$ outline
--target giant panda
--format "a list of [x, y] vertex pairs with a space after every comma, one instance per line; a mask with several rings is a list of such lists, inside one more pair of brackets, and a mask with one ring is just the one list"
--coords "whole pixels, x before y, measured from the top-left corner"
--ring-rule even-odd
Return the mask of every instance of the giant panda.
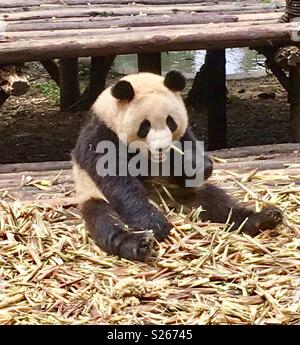
[[[105, 153], [97, 151], [97, 144], [106, 141], [116, 144], [125, 131], [128, 141], [123, 143], [125, 147], [135, 140], [141, 140], [147, 148], [160, 159], [162, 152], [174, 151], [172, 142], [176, 140], [180, 142], [190, 141], [194, 144], [196, 140], [189, 124], [187, 111], [180, 93], [185, 87], [185, 78], [180, 72], [170, 71], [164, 77], [150, 73], [141, 73], [125, 76], [100, 94], [91, 108], [91, 118], [80, 134], [75, 148], [72, 152], [72, 161], [75, 186], [83, 219], [90, 234], [100, 248], [109, 254], [132, 260], [145, 261], [152, 253], [153, 237], [162, 242], [168, 235], [172, 226], [160, 209], [150, 202], [149, 197], [153, 184], [143, 177], [117, 174], [113, 176], [102, 174], [97, 169], [97, 163]], [[239, 204], [218, 187], [206, 182], [192, 188], [187, 188], [185, 183], [187, 178], [184, 173], [180, 176], [163, 177], [159, 176], [150, 176], [150, 180], [160, 179], [173, 186], [174, 199], [185, 205], [189, 200], [194, 207], [202, 206], [201, 220], [221, 223], [225, 223], [230, 215], [231, 229], [236, 229], [244, 223], [241, 231], [252, 236], [256, 235], [262, 230], [275, 228], [282, 220], [282, 212], [275, 207], [266, 207], [257, 213]], [[205, 153], [203, 170], [205, 180], [210, 176], [213, 170], [212, 160]]]

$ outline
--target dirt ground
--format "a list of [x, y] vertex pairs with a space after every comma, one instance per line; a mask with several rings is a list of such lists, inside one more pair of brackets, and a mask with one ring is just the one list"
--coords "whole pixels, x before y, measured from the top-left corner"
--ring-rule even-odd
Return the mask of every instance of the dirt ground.
[[[27, 94], [19, 98], [11, 97], [0, 110], [0, 163], [24, 162], [69, 160], [71, 150], [74, 146], [80, 128], [86, 117], [85, 113], [65, 112], [59, 111], [58, 102], [58, 89], [39, 65], [35, 64], [28, 66], [28, 72], [30, 76], [31, 88]], [[286, 101], [286, 94], [275, 78], [269, 76], [258, 79], [232, 80], [227, 82], [228, 94], [228, 147], [232, 147], [289, 142], [289, 106]], [[198, 139], [207, 141], [207, 116], [204, 109], [194, 108], [188, 108], [192, 126]], [[276, 98], [262, 99], [257, 96], [262, 92], [274, 93]], [[86, 70], [81, 71], [82, 85], [86, 80]], [[108, 85], [114, 81], [117, 76], [111, 76]], [[191, 81], [189, 81], [186, 90], [191, 86]]]

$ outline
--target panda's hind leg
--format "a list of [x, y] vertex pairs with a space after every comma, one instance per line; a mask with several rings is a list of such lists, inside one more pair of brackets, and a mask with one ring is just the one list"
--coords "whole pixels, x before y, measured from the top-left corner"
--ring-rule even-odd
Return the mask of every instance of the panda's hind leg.
[[[233, 224], [232, 230], [238, 229], [244, 221], [245, 222], [241, 230], [243, 232], [251, 236], [255, 236], [264, 230], [274, 228], [282, 222], [282, 213], [277, 207], [265, 207], [262, 211], [257, 213], [247, 208], [240, 205], [223, 191], [223, 190], [213, 185], [208, 184], [204, 184], [201, 189], [197, 193], [197, 200], [204, 209], [201, 219], [205, 221], [209, 220], [218, 223], [225, 223], [228, 219], [229, 215], [232, 214], [229, 222]], [[247, 221], [245, 223], [246, 217]]]
[[107, 253], [131, 260], [146, 261], [152, 251], [152, 235], [148, 232], [135, 232], [127, 227], [120, 219], [118, 215], [109, 204], [104, 200], [91, 198], [81, 204], [81, 212], [85, 221], [88, 230], [98, 246]]

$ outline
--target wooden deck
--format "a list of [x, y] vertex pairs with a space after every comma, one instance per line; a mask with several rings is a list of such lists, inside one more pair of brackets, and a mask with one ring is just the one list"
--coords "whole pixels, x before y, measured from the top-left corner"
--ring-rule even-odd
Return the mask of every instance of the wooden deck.
[[163, 0], [137, 0], [133, 2], [124, 0], [92, 0], [88, 1], [80, 0], [11, 0], [0, 4], [0, 64], [14, 63], [28, 61], [36, 61], [46, 59], [85, 56], [101, 56], [136, 53], [239, 47], [283, 45], [291, 43], [291, 23], [277, 23], [283, 13], [285, 8], [285, 0], [277, 0], [267, 3], [260, 0], [221, 1]]
[[[210, 152], [212, 156], [222, 159], [215, 162], [215, 169], [210, 181], [225, 187], [232, 193], [232, 183], [235, 179], [240, 181], [249, 182], [254, 175], [259, 174], [264, 188], [283, 188], [287, 186], [291, 188], [296, 185], [300, 194], [300, 144], [282, 144], [278, 145], [271, 145], [221, 150]], [[0, 200], [11, 203], [17, 201], [27, 204], [72, 206], [77, 203], [74, 191], [71, 167], [70, 162], [44, 162], [40, 163], [8, 164], [0, 165]], [[238, 182], [234, 183], [235, 190], [243, 188]]]

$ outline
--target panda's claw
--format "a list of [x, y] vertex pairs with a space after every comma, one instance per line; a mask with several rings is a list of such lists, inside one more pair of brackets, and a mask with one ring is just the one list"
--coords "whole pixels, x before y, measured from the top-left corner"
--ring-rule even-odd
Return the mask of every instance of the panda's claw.
[[128, 236], [119, 250], [119, 256], [129, 260], [146, 261], [152, 252], [153, 244], [153, 235], [150, 233], [144, 231], [139, 233], [128, 233]]
[[281, 210], [275, 207], [267, 207], [263, 209], [260, 212], [256, 213], [249, 217], [249, 221], [245, 224], [243, 231], [251, 236], [255, 236], [257, 235], [262, 231], [270, 229], [274, 229], [277, 225], [281, 224], [283, 219], [283, 215]]
[[137, 255], [136, 260], [141, 261], [146, 261], [151, 254], [152, 253], [153, 243], [153, 238], [152, 234], [146, 233], [142, 236], [141, 235], [137, 245]]
[[172, 226], [168, 223], [165, 222], [164, 224], [161, 224], [161, 226], [155, 229], [154, 234], [155, 237], [157, 241], [161, 242], [162, 241], [168, 236], [172, 228]]
[[259, 226], [261, 230], [272, 229], [274, 228], [282, 222], [283, 216], [282, 211], [279, 209], [275, 207], [268, 207], [259, 212], [258, 214], [260, 222], [260, 226]]

